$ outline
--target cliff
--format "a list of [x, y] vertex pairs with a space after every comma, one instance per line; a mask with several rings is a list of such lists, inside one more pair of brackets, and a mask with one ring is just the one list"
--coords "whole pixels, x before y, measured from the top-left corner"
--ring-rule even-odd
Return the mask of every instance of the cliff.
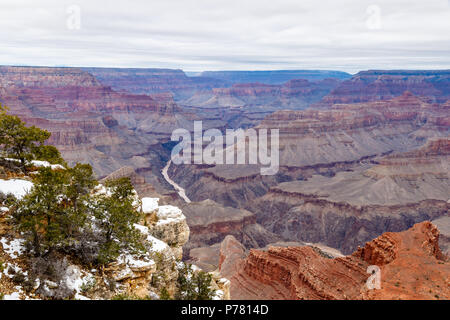
[[[372, 241], [351, 255], [341, 258], [328, 259], [319, 252], [310, 247], [291, 247], [287, 248], [271, 247], [266, 251], [252, 250], [244, 260], [240, 258], [242, 249], [238, 254], [229, 252], [234, 247], [224, 243], [223, 252], [222, 270], [231, 280], [231, 298], [236, 299], [398, 299], [448, 299], [450, 295], [449, 286], [450, 264], [442, 255], [438, 246], [439, 233], [436, 227], [429, 222], [423, 222], [406, 231], [398, 233], [386, 233]], [[370, 273], [366, 272], [369, 265], [377, 265], [381, 270], [381, 288], [372, 289], [366, 285]]]
[[426, 97], [433, 102], [444, 102], [449, 99], [450, 95], [449, 87], [450, 75], [450, 70], [370, 70], [359, 72], [350, 79], [342, 82], [336, 89], [322, 99], [322, 101], [315, 106], [322, 107], [329, 107], [334, 104], [345, 103], [355, 103], [382, 100], [388, 100], [400, 95], [405, 91], [409, 91], [416, 95]]
[[120, 91], [126, 91], [137, 94], [171, 93], [177, 100], [192, 96], [198, 90], [203, 90], [226, 85], [226, 81], [207, 77], [202, 78], [196, 77], [189, 77], [181, 70], [170, 69], [142, 68], [81, 68], [92, 74], [105, 85], [110, 86], [114, 89]]
[[[14, 231], [9, 222], [9, 208], [3, 206], [0, 215], [0, 299], [12, 300], [25, 299], [64, 299], [91, 300], [114, 299], [122, 297], [127, 299], [132, 298], [159, 299], [162, 290], [172, 295], [175, 293], [180, 269], [184, 267], [184, 263], [180, 261], [182, 254], [182, 247], [189, 239], [189, 228], [186, 223], [186, 219], [179, 208], [167, 205], [158, 205], [158, 198], [142, 198], [143, 222], [133, 225], [141, 236], [144, 251], [136, 252], [121, 251], [119, 256], [112, 262], [103, 267], [93, 267], [80, 257], [63, 250], [54, 251], [43, 257], [35, 257], [28, 249], [20, 233]], [[212, 274], [211, 289], [215, 291], [214, 299], [229, 299], [229, 282], [216, 274]], [[2, 184], [2, 190], [5, 194], [15, 190], [20, 182], [32, 184], [22, 178], [22, 180], [14, 180], [12, 185]], [[83, 254], [89, 255], [96, 248], [84, 248]], [[105, 188], [101, 185], [96, 188], [97, 192], [104, 192]], [[94, 233], [96, 228], [94, 221], [91, 227]], [[193, 272], [202, 271], [196, 267]]]

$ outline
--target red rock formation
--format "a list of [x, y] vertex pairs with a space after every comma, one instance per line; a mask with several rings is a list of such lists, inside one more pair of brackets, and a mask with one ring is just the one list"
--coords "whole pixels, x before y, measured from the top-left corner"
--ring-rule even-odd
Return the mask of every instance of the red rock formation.
[[172, 130], [182, 126], [180, 122], [186, 121], [182, 115], [175, 118], [175, 113], [183, 114], [173, 100], [171, 94], [139, 95], [117, 92], [102, 84], [90, 74], [78, 68], [11, 67], [10, 67], [0, 67], [0, 101], [9, 107], [10, 113], [18, 115], [31, 125], [36, 125], [50, 131], [52, 136], [49, 142], [59, 148], [68, 162], [90, 162], [99, 176], [104, 176], [123, 166], [131, 165], [138, 169], [143, 165], [149, 167], [141, 156], [149, 152], [142, 149], [142, 145], [149, 146], [168, 138]]
[[223, 241], [226, 236], [231, 235], [238, 239], [246, 248], [257, 248], [279, 240], [277, 236], [268, 232], [258, 224], [256, 222], [256, 218], [254, 214], [244, 209], [238, 209], [230, 207], [224, 207], [217, 203], [211, 200], [204, 200], [206, 201], [186, 203], [181, 206], [190, 229], [190, 237], [188, 242], [184, 247], [184, 251], [185, 257], [190, 257], [190, 249], [214, 245]]
[[[398, 233], [387, 233], [370, 242], [350, 256], [332, 259], [324, 257], [316, 250], [310, 247], [290, 247], [286, 248], [270, 247], [268, 251], [252, 250], [244, 261], [240, 257], [242, 253], [238, 245], [229, 239], [222, 245], [221, 267], [223, 274], [231, 280], [231, 299], [450, 299], [450, 263], [444, 260], [438, 246], [439, 230], [429, 222], [423, 222], [406, 231]], [[381, 288], [371, 290], [365, 285], [370, 274], [366, 273], [368, 265], [377, 265], [381, 270]]]
[[281, 177], [262, 177], [257, 166], [219, 165], [207, 167], [194, 166], [174, 168], [170, 175], [177, 183], [186, 188], [190, 198], [199, 201], [209, 198], [228, 206], [244, 206], [248, 201], [262, 195], [281, 180], [304, 180], [314, 172], [332, 175], [339, 171], [351, 169], [373, 158], [395, 152], [404, 152], [420, 147], [429, 138], [447, 136], [449, 131], [450, 109], [442, 105], [431, 104], [406, 92], [401, 96], [391, 100], [345, 105], [337, 105], [327, 110], [307, 110], [299, 111], [287, 110], [274, 112], [263, 120], [255, 129], [279, 129], [280, 173]]

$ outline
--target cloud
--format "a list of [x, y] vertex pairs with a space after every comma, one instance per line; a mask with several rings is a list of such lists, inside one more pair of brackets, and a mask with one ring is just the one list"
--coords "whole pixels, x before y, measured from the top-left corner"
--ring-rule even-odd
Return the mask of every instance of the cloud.
[[[0, 64], [139, 67], [165, 67], [196, 71], [205, 70], [336, 69], [353, 72], [363, 69], [386, 68], [450, 68], [450, 6], [448, 0], [390, 0], [321, 0], [277, 0], [156, 0], [144, 1], [40, 0], [2, 0], [0, 7], [0, 40], [2, 44]], [[79, 9], [79, 18], [73, 9]]]

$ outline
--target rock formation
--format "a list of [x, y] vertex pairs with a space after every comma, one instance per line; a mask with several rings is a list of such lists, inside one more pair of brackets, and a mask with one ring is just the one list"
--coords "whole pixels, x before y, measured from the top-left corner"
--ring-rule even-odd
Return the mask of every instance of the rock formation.
[[362, 71], [354, 75], [351, 79], [344, 81], [334, 90], [323, 99], [317, 106], [324, 107], [328, 107], [334, 104], [345, 103], [353, 103], [383, 100], [388, 100], [401, 95], [405, 91], [409, 91], [418, 96], [426, 97], [433, 102], [444, 102], [450, 98], [449, 84], [450, 78], [450, 70], [370, 70], [368, 71]]
[[208, 266], [205, 268], [213, 270], [217, 268], [219, 257], [219, 245], [226, 236], [232, 235], [247, 248], [256, 248], [263, 247], [267, 244], [275, 242], [279, 239], [276, 235], [269, 232], [256, 223], [256, 218], [254, 214], [244, 209], [240, 209], [229, 207], [224, 207], [217, 203], [211, 200], [206, 200], [199, 202], [194, 202], [182, 205], [181, 207], [186, 218], [190, 231], [189, 241], [183, 247], [185, 257], [190, 262], [200, 267]]
[[198, 90], [210, 89], [216, 87], [222, 87], [228, 83], [222, 80], [216, 79], [209, 77], [188, 77], [182, 70], [164, 69], [150, 69], [142, 68], [138, 69], [132, 68], [81, 68], [96, 77], [101, 82], [105, 85], [111, 87], [116, 90], [140, 94], [171, 93], [177, 100], [192, 96]]
[[303, 79], [311, 81], [318, 81], [326, 79], [346, 79], [350, 78], [350, 74], [339, 71], [315, 70], [274, 70], [272, 71], [207, 71], [203, 72], [198, 76], [203, 77], [219, 79], [235, 83], [253, 83], [258, 82], [266, 84], [281, 84], [296, 79]]
[[[179, 208], [167, 205], [160, 206], [157, 198], [144, 198], [142, 200], [142, 209], [144, 213], [142, 224], [134, 224], [135, 228], [141, 233], [145, 252], [135, 253], [123, 251], [116, 260], [102, 268], [88, 268], [87, 264], [80, 263], [79, 259], [67, 253], [55, 251], [44, 257], [36, 257], [27, 254], [25, 243], [20, 234], [9, 227], [7, 222], [8, 208], [2, 208], [0, 219], [0, 287], [1, 299], [64, 299], [71, 298], [84, 300], [89, 299], [110, 299], [118, 297], [133, 298], [145, 298], [158, 299], [163, 289], [170, 295], [175, 294], [178, 275], [178, 270], [184, 265], [181, 261], [182, 253], [182, 247], [187, 241], [189, 237], [189, 228], [186, 223], [186, 219]], [[217, 273], [213, 273], [210, 288], [215, 291], [215, 299], [229, 299], [229, 282]], [[199, 268], [194, 268], [194, 272], [200, 272]], [[100, 184], [98, 191], [104, 189]]]
[[[243, 250], [231, 238], [224, 241], [222, 248], [221, 272], [231, 280], [231, 299], [406, 299], [449, 299], [450, 263], [442, 255], [438, 246], [439, 233], [436, 227], [429, 222], [423, 222], [406, 231], [398, 233], [386, 233], [359, 249], [351, 255], [341, 258], [329, 259], [310, 247], [290, 247], [286, 248], [270, 247], [267, 251], [251, 250], [247, 257], [242, 260]], [[371, 264], [380, 268], [381, 286], [378, 290], [366, 285], [371, 274], [366, 272]]]

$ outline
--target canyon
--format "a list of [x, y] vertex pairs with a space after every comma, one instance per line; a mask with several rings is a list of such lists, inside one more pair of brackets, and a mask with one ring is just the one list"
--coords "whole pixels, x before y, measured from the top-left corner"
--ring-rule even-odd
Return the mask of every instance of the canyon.
[[[158, 69], [13, 67], [1, 66], [0, 71], [0, 102], [28, 123], [52, 132], [49, 143], [56, 146], [69, 163], [84, 162], [92, 165], [98, 178], [130, 177], [139, 196], [159, 198], [162, 205], [176, 205], [182, 210], [190, 229], [190, 238], [183, 246], [183, 259], [210, 271], [220, 268], [223, 277], [230, 276], [238, 298], [356, 299], [394, 297], [392, 284], [381, 294], [360, 291], [368, 276], [365, 269], [370, 262], [358, 248], [381, 236], [384, 232], [395, 232], [394, 238], [410, 239], [411, 232], [434, 246], [437, 240], [444, 254], [448, 254], [450, 240], [450, 183], [449, 176], [450, 154], [450, 72], [446, 70], [370, 70], [351, 75], [334, 71], [222, 72], [207, 72], [189, 75], [181, 70]], [[170, 139], [173, 130], [181, 127], [193, 132], [193, 122], [202, 120], [204, 130], [215, 128], [223, 131], [229, 128], [279, 129], [280, 167], [277, 175], [261, 176], [259, 165], [174, 165], [170, 160], [171, 149], [176, 143]], [[309, 263], [325, 273], [330, 269], [329, 278], [317, 279], [307, 270], [298, 271], [299, 266]], [[351, 274], [348, 283], [331, 283], [332, 276], [347, 272]], [[438, 240], [432, 237], [436, 228], [422, 221], [431, 221], [441, 233]], [[261, 268], [268, 265], [275, 267], [273, 274], [264, 274]], [[402, 252], [407, 251], [400, 240], [391, 245]], [[412, 286], [406, 286], [399, 297], [407, 297]], [[434, 298], [423, 292], [412, 298]], [[382, 273], [391, 274], [394, 269], [382, 269]], [[290, 262], [283, 269], [281, 260]], [[439, 296], [448, 297], [448, 292], [442, 292]], [[241, 288], [247, 285], [251, 292]]]

